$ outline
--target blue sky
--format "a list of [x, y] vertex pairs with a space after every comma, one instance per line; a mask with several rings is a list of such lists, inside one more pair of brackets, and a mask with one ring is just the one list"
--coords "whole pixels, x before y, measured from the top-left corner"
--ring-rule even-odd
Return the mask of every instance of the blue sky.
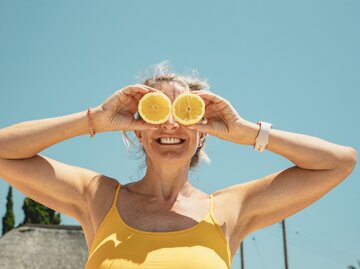
[[[260, 120], [272, 123], [276, 129], [316, 136], [334, 143], [353, 147], [360, 151], [359, 143], [360, 129], [356, 115], [360, 115], [359, 101], [360, 71], [360, 3], [354, 0], [338, 1], [257, 1], [165, 1], [0, 1], [0, 103], [0, 128], [24, 121], [61, 116], [86, 110], [88, 106], [97, 106], [115, 91], [127, 85], [137, 83], [137, 76], [148, 67], [168, 59], [176, 72], [183, 73], [192, 68], [198, 69], [201, 77], [208, 79], [213, 92], [229, 100], [242, 117], [253, 122]], [[356, 210], [360, 202], [359, 170], [357, 166], [348, 178], [315, 203], [286, 220], [289, 261], [291, 269], [314, 268], [343, 269], [360, 259], [360, 216]], [[292, 165], [290, 161], [270, 151], [262, 153], [254, 152], [251, 146], [238, 145], [210, 136], [206, 148], [212, 163], [202, 165], [191, 177], [192, 183], [205, 192], [210, 193], [225, 187], [261, 177]], [[119, 132], [98, 133], [93, 141], [86, 135], [67, 140], [45, 150], [41, 153], [62, 162], [92, 169], [117, 179], [122, 183], [136, 180], [143, 175], [137, 169], [142, 162], [128, 156]], [[246, 267], [254, 269], [273, 269], [284, 268], [281, 227], [279, 223], [248, 235], [244, 242]], [[17, 225], [24, 217], [21, 207], [25, 195], [14, 189], [14, 207]], [[8, 184], [0, 179], [0, 217], [4, 215]], [[80, 224], [73, 219], [62, 214], [62, 224]], [[235, 255], [232, 268], [239, 268], [239, 257]]]

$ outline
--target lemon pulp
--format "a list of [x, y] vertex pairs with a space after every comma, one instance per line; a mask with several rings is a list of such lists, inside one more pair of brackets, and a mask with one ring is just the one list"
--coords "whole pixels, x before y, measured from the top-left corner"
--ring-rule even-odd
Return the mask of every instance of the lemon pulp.
[[176, 97], [173, 103], [172, 109], [172, 113], [176, 121], [184, 125], [188, 125], [198, 123], [203, 117], [205, 113], [205, 104], [202, 98], [198, 95], [188, 92], [186, 92], [181, 94]]
[[167, 121], [171, 114], [171, 102], [169, 98], [164, 94], [160, 92], [152, 92], [144, 95], [140, 100], [138, 106], [138, 111], [143, 120], [149, 123], [155, 124], [159, 124]]

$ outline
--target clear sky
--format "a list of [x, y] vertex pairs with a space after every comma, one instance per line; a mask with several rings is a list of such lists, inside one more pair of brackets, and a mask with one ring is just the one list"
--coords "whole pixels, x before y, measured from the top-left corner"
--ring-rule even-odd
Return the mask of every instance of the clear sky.
[[[158, 1], [23, 1], [0, 1], [0, 128], [24, 121], [61, 116], [86, 110], [88, 106], [97, 106], [115, 91], [127, 85], [137, 83], [137, 76], [148, 67], [168, 59], [177, 73], [185, 73], [187, 69], [196, 68], [202, 78], [207, 78], [213, 92], [229, 100], [242, 117], [253, 122], [260, 120], [272, 123], [276, 129], [316, 136], [334, 143], [353, 147], [359, 151], [360, 126], [356, 115], [360, 115], [359, 101], [360, 71], [360, 2], [355, 0], [275, 1]], [[359, 168], [357, 167], [348, 178], [315, 203], [286, 220], [289, 264], [291, 269], [316, 268], [340, 269], [352, 264], [358, 266], [356, 260], [360, 259]], [[208, 137], [206, 149], [212, 161], [210, 165], [204, 163], [191, 177], [192, 183], [205, 192], [210, 193], [225, 187], [258, 178], [293, 165], [288, 159], [269, 151], [261, 153], [253, 151], [252, 147], [234, 144], [214, 137]], [[66, 163], [91, 169], [115, 178], [121, 183], [137, 180], [143, 174], [137, 170], [142, 161], [129, 157], [119, 132], [98, 133], [92, 141], [87, 134], [68, 140], [44, 150], [42, 154]], [[284, 269], [281, 224], [276, 224], [247, 236], [244, 241], [246, 269]], [[14, 208], [16, 216], [16, 225], [23, 220], [22, 206], [24, 195], [14, 188]], [[0, 217], [4, 215], [8, 184], [0, 179]], [[62, 214], [62, 224], [80, 224], [75, 220]], [[232, 268], [240, 268], [239, 257], [235, 255]]]

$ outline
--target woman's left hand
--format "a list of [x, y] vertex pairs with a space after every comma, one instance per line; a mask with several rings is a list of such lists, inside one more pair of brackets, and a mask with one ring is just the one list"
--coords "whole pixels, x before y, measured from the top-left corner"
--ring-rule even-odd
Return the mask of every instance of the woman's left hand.
[[238, 140], [241, 135], [239, 132], [241, 128], [241, 123], [245, 121], [237, 112], [232, 106], [229, 101], [211, 92], [202, 90], [203, 91], [193, 91], [192, 93], [199, 95], [203, 99], [205, 103], [205, 123], [200, 122], [196, 124], [186, 126], [190, 129], [193, 129], [203, 133], [207, 133], [222, 139], [232, 142], [239, 143]]

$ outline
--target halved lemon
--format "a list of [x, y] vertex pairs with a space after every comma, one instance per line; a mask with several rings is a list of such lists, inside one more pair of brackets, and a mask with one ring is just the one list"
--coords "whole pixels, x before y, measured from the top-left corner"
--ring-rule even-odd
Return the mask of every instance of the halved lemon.
[[188, 125], [198, 123], [203, 117], [205, 113], [205, 103], [202, 98], [198, 95], [190, 92], [184, 92], [176, 97], [173, 103], [172, 108], [172, 114], [175, 120], [184, 125]]
[[171, 114], [171, 100], [164, 94], [160, 92], [151, 92], [146, 94], [139, 100], [138, 107], [138, 111], [143, 120], [149, 123], [154, 124], [160, 124], [167, 121]]

